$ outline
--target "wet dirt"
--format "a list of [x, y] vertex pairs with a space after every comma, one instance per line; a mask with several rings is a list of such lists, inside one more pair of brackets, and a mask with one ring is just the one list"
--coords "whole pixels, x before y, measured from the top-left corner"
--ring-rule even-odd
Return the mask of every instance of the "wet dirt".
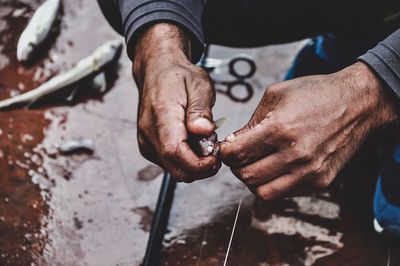
[[[82, 92], [72, 104], [61, 101], [49, 101], [32, 109], [21, 108], [0, 112], [0, 265], [141, 265], [161, 180], [161, 169], [152, 165], [140, 156], [136, 142], [136, 112], [138, 97], [130, 72], [130, 63], [124, 51], [117, 67], [107, 72], [107, 90], [103, 95], [83, 85]], [[346, 170], [330, 191], [324, 193], [267, 203], [256, 200], [246, 191], [227, 265], [385, 265], [391, 253], [391, 265], [399, 265], [399, 245], [379, 239], [372, 230], [371, 198], [378, 167], [370, 162], [379, 162], [380, 158], [372, 148], [354, 161], [357, 167]], [[29, 17], [41, 1], [21, 0], [17, 1], [0, 1], [0, 99], [32, 89], [56, 74], [69, 68], [106, 41], [119, 37], [104, 20], [95, 1], [83, 0], [64, 1], [59, 23], [33, 64], [25, 66], [16, 62], [15, 49], [18, 37]], [[178, 184], [162, 254], [162, 265], [222, 265], [242, 187], [226, 167], [216, 177], [190, 184]], [[252, 98], [246, 103], [234, 103], [225, 95], [218, 93], [214, 117], [229, 117], [228, 121], [218, 131], [220, 139], [241, 127], [249, 119], [266, 86], [281, 79], [300, 43], [258, 49], [240, 50], [212, 47], [209, 55], [219, 58], [226, 58], [240, 52], [252, 55], [257, 62], [257, 73], [250, 81], [254, 90]], [[72, 139], [91, 139], [94, 144], [93, 154], [84, 153], [64, 155], [57, 150], [59, 144]], [[229, 79], [222, 69], [218, 79]]]

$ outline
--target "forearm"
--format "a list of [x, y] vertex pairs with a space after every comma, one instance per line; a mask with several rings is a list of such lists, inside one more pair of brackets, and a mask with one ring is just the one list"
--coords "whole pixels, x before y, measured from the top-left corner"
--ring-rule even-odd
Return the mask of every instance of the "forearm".
[[368, 65], [370, 69], [376, 76], [382, 84], [382, 95], [386, 97], [386, 102], [391, 102], [391, 105], [396, 109], [398, 109], [397, 103], [398, 105], [400, 94], [400, 29], [399, 29], [375, 47], [358, 59]]
[[132, 51], [127, 51], [132, 53], [131, 58], [134, 58], [132, 70], [135, 80], [139, 86], [142, 84], [142, 79], [146, 72], [152, 73], [151, 69], [157, 68], [161, 68], [171, 60], [175, 61], [188, 62], [191, 60], [191, 43], [186, 33], [178, 27], [174, 25], [166, 23], [159, 23], [149, 27], [148, 29], [138, 36], [136, 45]]
[[182, 30], [187, 34], [187, 38], [190, 38], [192, 43], [191, 50], [192, 60], [197, 61], [200, 57], [203, 51], [204, 45], [204, 41], [202, 29], [201, 19], [205, 1], [197, 0], [167, 1], [131, 0], [122, 0], [118, 1], [106, 0], [98, 0], [104, 14], [108, 20], [118, 32], [124, 35], [126, 39], [128, 54], [132, 59], [135, 54], [131, 52], [135, 49], [139, 36], [150, 27], [155, 24], [164, 22], [178, 26]]
[[358, 62], [338, 73], [343, 73], [338, 77], [341, 77], [344, 88], [350, 89], [352, 97], [348, 98], [356, 107], [356, 109], [362, 109], [363, 111], [359, 113], [359, 121], [366, 120], [365, 126], [366, 124], [367, 135], [370, 133], [399, 119], [399, 112], [396, 98], [394, 95], [382, 80], [374, 72], [369, 66], [362, 62]]

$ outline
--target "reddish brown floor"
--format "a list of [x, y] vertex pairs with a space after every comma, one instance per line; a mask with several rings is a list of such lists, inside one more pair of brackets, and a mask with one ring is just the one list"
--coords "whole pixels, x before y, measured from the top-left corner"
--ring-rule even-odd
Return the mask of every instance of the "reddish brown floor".
[[[0, 112], [0, 265], [139, 265], [144, 253], [153, 212], [158, 193], [162, 170], [149, 163], [140, 156], [136, 142], [136, 120], [137, 92], [130, 74], [130, 63], [124, 52], [118, 66], [107, 75], [108, 91], [103, 95], [90, 90], [88, 86], [81, 87], [82, 93], [72, 105], [59, 100], [29, 109], [23, 108]], [[371, 198], [380, 158], [375, 151], [376, 142], [372, 141], [354, 162], [355, 167], [349, 168], [328, 192], [267, 203], [256, 200], [246, 190], [227, 265], [400, 265], [399, 246], [376, 237], [372, 229]], [[0, 1], [0, 95], [2, 99], [33, 88], [57, 73], [69, 68], [105, 41], [118, 37], [103, 19], [95, 1], [85, 0], [64, 1], [62, 13], [48, 42], [31, 65], [24, 66], [16, 62], [15, 48], [18, 37], [33, 9], [37, 7], [39, 1], [28, 0], [10, 1]], [[178, 184], [162, 255], [162, 265], [222, 265], [242, 187], [226, 167], [216, 177], [190, 184]], [[218, 132], [221, 138], [237, 129], [247, 121], [267, 85], [281, 79], [300, 43], [262, 49], [240, 50], [211, 47], [211, 57], [225, 58], [239, 52], [251, 54], [256, 60], [258, 68], [256, 76], [250, 80], [254, 90], [254, 96], [246, 103], [234, 103], [222, 93], [218, 94], [214, 117], [228, 117], [229, 121]], [[56, 144], [76, 138], [92, 139], [95, 146], [94, 155], [83, 154], [67, 156], [59, 154], [55, 148]], [[227, 75], [215, 75], [216, 79], [228, 79]]]

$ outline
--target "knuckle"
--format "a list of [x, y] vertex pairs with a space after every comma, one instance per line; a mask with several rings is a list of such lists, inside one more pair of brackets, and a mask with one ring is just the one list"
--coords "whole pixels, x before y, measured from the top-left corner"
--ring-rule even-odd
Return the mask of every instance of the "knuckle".
[[[148, 126], [145, 124], [147, 123], [141, 122], [139, 120], [137, 128], [138, 132], [138, 135], [141, 136], [146, 136], [148, 131]], [[143, 141], [142, 138], [141, 140]]]
[[252, 171], [245, 169], [241, 169], [239, 172], [239, 178], [244, 182], [249, 185], [254, 185], [258, 182], [257, 181], [255, 174]]
[[209, 84], [211, 80], [211, 79], [207, 71], [204, 69], [200, 67], [196, 66], [196, 70], [195, 72], [197, 73], [198, 77], [208, 82]]
[[176, 157], [177, 153], [177, 149], [178, 149], [177, 145], [169, 143], [162, 145], [160, 151], [163, 157], [167, 159], [171, 159]]
[[329, 178], [325, 177], [320, 177], [322, 178], [318, 178], [314, 183], [314, 187], [319, 190], [327, 188], [331, 183], [331, 180]]
[[310, 148], [309, 148], [305, 146], [297, 145], [293, 150], [293, 155], [294, 155], [296, 159], [303, 161], [308, 161], [312, 159], [313, 158], [313, 154]]
[[196, 89], [200, 90], [204, 92], [205, 91], [209, 91], [211, 88], [211, 82], [208, 78], [203, 75], [198, 75], [200, 76], [196, 76], [193, 80], [194, 86], [195, 84]]
[[242, 164], [246, 162], [247, 158], [248, 158], [246, 153], [241, 151], [239, 151], [237, 152], [232, 154], [233, 163], [240, 163]]
[[183, 171], [179, 169], [171, 169], [168, 171], [172, 174], [171, 175], [175, 181], [180, 182], [184, 182], [188, 179], [187, 178]]
[[316, 160], [318, 161], [314, 162], [311, 168], [311, 173], [316, 176], [321, 177], [319, 176], [323, 176], [324, 171], [325, 173], [324, 165], [322, 160]]
[[275, 188], [276, 187], [272, 185], [268, 185], [266, 186], [258, 187], [256, 190], [256, 195], [259, 199], [263, 200], [267, 200], [276, 197], [280, 192], [279, 190]]
[[145, 132], [148, 130], [149, 126], [149, 121], [151, 121], [147, 115], [142, 115], [138, 117], [137, 125], [138, 131], [141, 134], [145, 135]]
[[268, 199], [270, 194], [267, 192], [271, 190], [269, 189], [262, 188], [257, 188], [256, 191], [255, 195], [256, 195], [258, 199], [265, 200], [267, 200]]

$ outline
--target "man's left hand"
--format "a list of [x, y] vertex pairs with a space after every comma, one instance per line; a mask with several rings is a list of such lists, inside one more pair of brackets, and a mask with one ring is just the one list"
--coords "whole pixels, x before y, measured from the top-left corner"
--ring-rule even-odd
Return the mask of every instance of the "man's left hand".
[[267, 200], [286, 195], [289, 192], [300, 194], [326, 188], [357, 151], [370, 133], [382, 126], [397, 119], [397, 112], [393, 97], [382, 84], [374, 74], [364, 63], [359, 62], [341, 71], [328, 75], [308, 76], [272, 85], [266, 91], [259, 105], [247, 125], [227, 138], [221, 145], [220, 154], [222, 161], [230, 167], [233, 173], [249, 187], [252, 192], [262, 199]]

